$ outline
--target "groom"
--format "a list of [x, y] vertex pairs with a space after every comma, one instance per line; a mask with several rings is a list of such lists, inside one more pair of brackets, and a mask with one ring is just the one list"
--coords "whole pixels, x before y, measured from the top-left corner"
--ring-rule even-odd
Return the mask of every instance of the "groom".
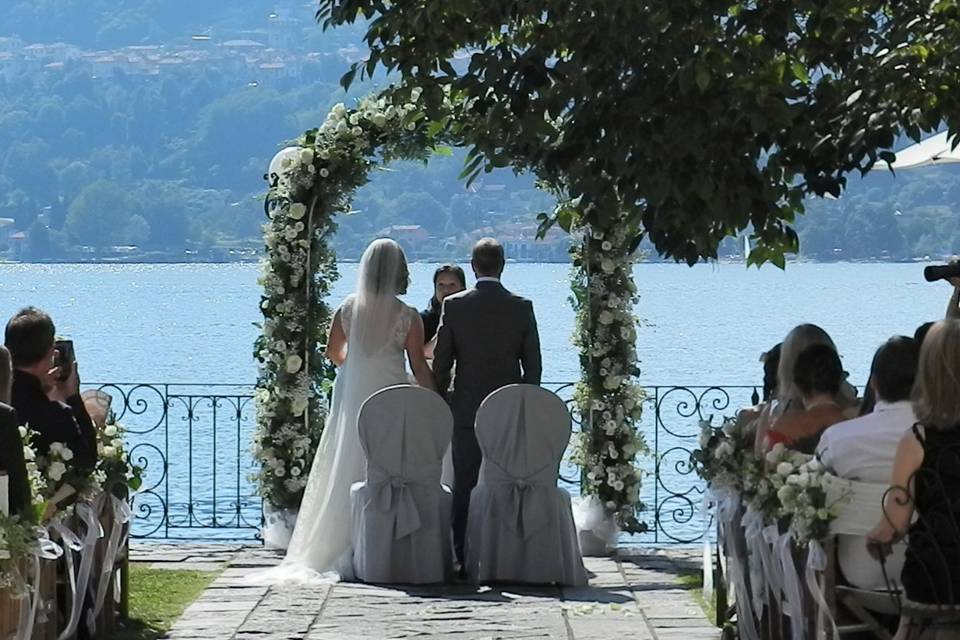
[[516, 383], [539, 384], [541, 379], [541, 356], [537, 325], [532, 302], [509, 292], [499, 281], [506, 261], [503, 248], [494, 238], [483, 238], [473, 247], [471, 263], [476, 279], [476, 288], [445, 297], [434, 355], [434, 372], [439, 390], [443, 393], [449, 389], [452, 369], [456, 363], [453, 393], [449, 399], [454, 417], [452, 449], [454, 467], [453, 518], [454, 541], [458, 558], [464, 563], [464, 541], [471, 492], [477, 482], [482, 457], [474, 429], [475, 416], [480, 403], [492, 392], [503, 386]]

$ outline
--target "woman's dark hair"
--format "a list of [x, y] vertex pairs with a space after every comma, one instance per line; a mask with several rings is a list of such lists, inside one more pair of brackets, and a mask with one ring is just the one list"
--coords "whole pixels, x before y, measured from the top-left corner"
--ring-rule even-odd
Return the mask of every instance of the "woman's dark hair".
[[[458, 279], [461, 286], [466, 289], [466, 278], [464, 270], [460, 266], [452, 264], [446, 264], [437, 268], [433, 275], [433, 284], [435, 288], [440, 276], [444, 274], [451, 274]], [[441, 310], [441, 302], [437, 300], [435, 292], [430, 297], [428, 308], [431, 312], [439, 314]]]
[[459, 281], [462, 287], [466, 288], [466, 278], [464, 270], [460, 266], [452, 264], [444, 264], [436, 269], [433, 275], [433, 284], [436, 285], [440, 276], [444, 274], [453, 274]]
[[840, 359], [834, 348], [825, 344], [818, 344], [809, 347], [802, 351], [797, 358], [793, 371], [794, 381], [799, 391], [805, 396], [820, 394], [838, 395], [844, 378], [844, 373]]
[[915, 331], [913, 339], [915, 340], [919, 349], [922, 345], [927, 334], [932, 327], [936, 323], [932, 322], [926, 322], [919, 326]]
[[763, 364], [763, 401], [768, 401], [773, 397], [776, 392], [777, 382], [777, 371], [779, 366], [782, 343], [778, 343], [760, 357]]
[[10, 352], [14, 366], [30, 366], [36, 364], [49, 353], [54, 344], [56, 330], [53, 322], [49, 315], [34, 307], [28, 307], [19, 311], [8, 321], [5, 331], [5, 345]]

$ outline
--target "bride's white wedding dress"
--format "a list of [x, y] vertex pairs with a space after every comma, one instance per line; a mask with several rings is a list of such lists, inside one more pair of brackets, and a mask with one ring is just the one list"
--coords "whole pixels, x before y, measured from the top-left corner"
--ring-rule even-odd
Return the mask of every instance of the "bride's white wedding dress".
[[389, 317], [377, 319], [387, 334], [375, 342], [376, 346], [369, 348], [354, 343], [351, 338], [362, 340], [366, 337], [352, 335], [351, 329], [357, 326], [354, 316], [358, 296], [350, 295], [340, 308], [341, 323], [347, 338], [347, 357], [336, 376], [328, 418], [313, 463], [287, 554], [273, 578], [284, 581], [311, 581], [318, 578], [325, 579], [352, 578], [350, 488], [355, 483], [365, 479], [365, 457], [359, 440], [357, 422], [361, 405], [370, 395], [386, 387], [410, 382], [405, 365], [404, 347], [416, 310], [393, 298], [386, 311]]

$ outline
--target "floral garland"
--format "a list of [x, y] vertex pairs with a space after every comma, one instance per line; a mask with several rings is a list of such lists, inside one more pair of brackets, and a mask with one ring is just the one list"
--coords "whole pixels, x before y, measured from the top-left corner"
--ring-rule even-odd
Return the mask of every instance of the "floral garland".
[[264, 318], [254, 351], [260, 369], [255, 397], [257, 424], [253, 449], [261, 469], [253, 476], [266, 503], [277, 509], [297, 509], [327, 414], [325, 400], [334, 371], [322, 354], [332, 311], [324, 300], [338, 276], [335, 255], [328, 242], [336, 229], [335, 214], [348, 212], [353, 192], [368, 181], [370, 170], [393, 159], [426, 159], [440, 138], [440, 132], [421, 126], [426, 117], [416, 105], [420, 91], [415, 89], [405, 95], [396, 92], [363, 98], [353, 110], [340, 103], [334, 106], [320, 128], [309, 130], [293, 146], [279, 153], [267, 177], [269, 189], [264, 203], [268, 221], [264, 226], [266, 256], [261, 263], [261, 310]]
[[699, 475], [713, 488], [736, 492], [745, 506], [761, 515], [767, 524], [778, 523], [788, 529], [799, 546], [805, 546], [811, 541], [824, 539], [828, 534], [830, 524], [845, 495], [832, 496], [828, 489], [832, 477], [816, 457], [788, 449], [780, 442], [762, 457], [754, 453], [752, 433], [747, 425], [736, 419], [727, 418], [720, 427], [713, 427], [708, 420], [701, 423], [700, 448], [691, 454], [692, 461]]
[[19, 571], [18, 565], [22, 559], [26, 557], [37, 547], [38, 534], [35, 526], [17, 516], [7, 516], [0, 514], [0, 589], [15, 589], [13, 596], [17, 598], [29, 596], [29, 590], [24, 591], [25, 584], [22, 579], [17, 579]]
[[52, 442], [46, 454], [39, 456], [34, 445], [37, 434], [27, 426], [19, 428], [24, 446], [24, 454], [38, 521], [44, 522], [52, 518], [61, 519], [73, 513], [72, 504], [64, 503], [75, 495], [77, 500], [89, 501], [102, 491], [103, 475], [100, 471], [86, 472], [79, 470], [73, 462], [75, 453], [63, 442]]
[[634, 308], [638, 301], [637, 289], [633, 279], [633, 249], [630, 245], [631, 235], [623, 221], [615, 221], [607, 230], [584, 225], [581, 239], [572, 243], [573, 272], [571, 300], [577, 314], [573, 343], [580, 349], [581, 378], [575, 390], [574, 401], [582, 421], [582, 430], [572, 459], [583, 468], [582, 489], [586, 495], [596, 496], [607, 512], [615, 517], [622, 530], [632, 533], [646, 531], [646, 525], [637, 518], [643, 507], [640, 501], [641, 473], [636, 464], [636, 455], [648, 453], [648, 446], [636, 427], [642, 412], [643, 389], [635, 383], [639, 368], [636, 346], [636, 320]]
[[136, 492], [142, 485], [143, 468], [133, 463], [126, 449], [124, 441], [124, 427], [111, 418], [103, 428], [98, 430], [97, 437], [98, 460], [94, 473], [105, 490], [119, 491], [125, 495], [128, 491]]

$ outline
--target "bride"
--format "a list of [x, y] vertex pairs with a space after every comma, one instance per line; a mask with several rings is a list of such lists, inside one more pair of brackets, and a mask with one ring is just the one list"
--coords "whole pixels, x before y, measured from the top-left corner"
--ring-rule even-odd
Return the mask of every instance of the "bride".
[[347, 297], [335, 314], [330, 328], [326, 354], [339, 369], [335, 380], [329, 414], [311, 470], [287, 554], [279, 568], [281, 576], [295, 580], [315, 578], [317, 574], [338, 574], [332, 577], [352, 578], [350, 485], [365, 478], [365, 457], [359, 441], [357, 421], [361, 405], [373, 393], [391, 385], [407, 383], [409, 379], [405, 369], [404, 352], [419, 385], [435, 390], [434, 380], [424, 356], [424, 328], [418, 312], [396, 298], [407, 291], [409, 276], [405, 255], [394, 240], [380, 239], [369, 245], [362, 256], [356, 292]]

